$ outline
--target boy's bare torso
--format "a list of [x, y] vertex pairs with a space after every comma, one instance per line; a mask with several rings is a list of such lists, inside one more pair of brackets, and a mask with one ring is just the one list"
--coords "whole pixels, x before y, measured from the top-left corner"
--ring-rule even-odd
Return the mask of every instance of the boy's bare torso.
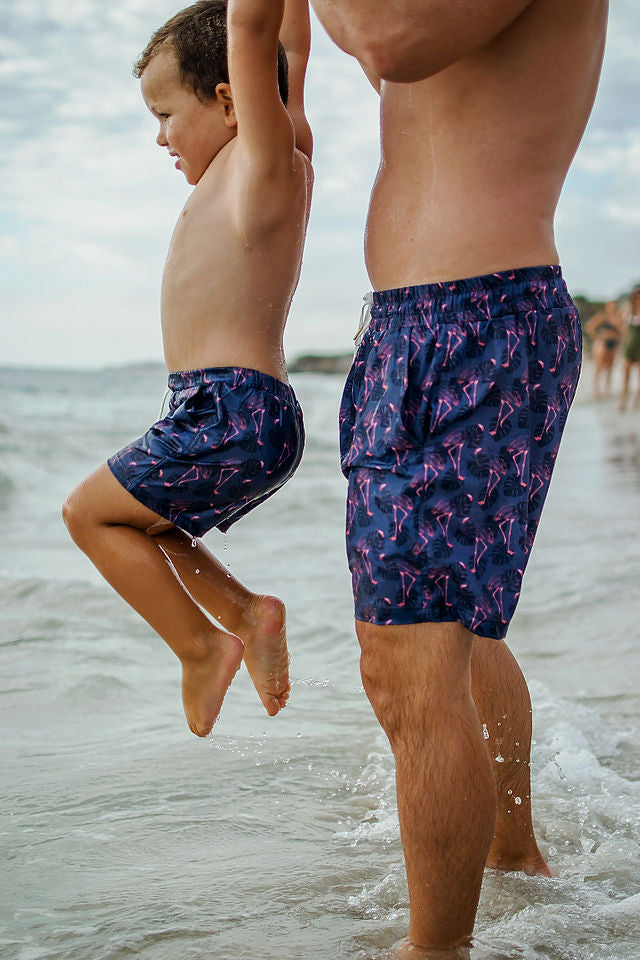
[[286, 319], [299, 275], [310, 204], [312, 175], [310, 160], [296, 150], [286, 192], [276, 186], [269, 192], [262, 183], [253, 187], [249, 166], [235, 137], [217, 154], [191, 194], [174, 229], [163, 276], [161, 310], [165, 358], [169, 371], [225, 366], [238, 366], [260, 370], [282, 380], [287, 380], [282, 341]]
[[[473, 276], [514, 267], [558, 263], [553, 230], [554, 211], [566, 173], [584, 130], [594, 98], [603, 54], [607, 11], [607, 0], [533, 0], [496, 36], [422, 81], [410, 83], [383, 82], [381, 92], [381, 164], [372, 194], [366, 233], [366, 260], [373, 287], [380, 289]], [[314, 0], [314, 6], [333, 38], [359, 57], [357, 30], [366, 27], [366, 9], [350, 35], [344, 25], [353, 14], [348, 0]], [[429, 25], [440, 9], [450, 16], [465, 4], [460, 0], [444, 5], [425, 0], [423, 22]], [[428, 51], [429, 33], [424, 44], [426, 55], [438, 60], [439, 50]], [[465, 40], [464, 19], [457, 32]]]

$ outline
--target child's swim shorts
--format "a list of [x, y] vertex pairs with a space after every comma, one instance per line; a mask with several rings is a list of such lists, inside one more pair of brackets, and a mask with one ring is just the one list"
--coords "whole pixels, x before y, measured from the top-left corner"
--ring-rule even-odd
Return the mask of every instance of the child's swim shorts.
[[170, 403], [167, 416], [155, 423], [143, 436], [129, 444], [107, 461], [115, 477], [138, 501], [195, 538], [215, 527], [224, 532], [237, 520], [269, 497], [291, 477], [300, 462], [304, 445], [303, 416], [292, 387], [266, 374], [245, 368], [222, 367], [169, 374]]
[[548, 488], [566, 418], [578, 381], [581, 353], [581, 324], [558, 265], [519, 269], [445, 283], [436, 283], [373, 293], [372, 322], [360, 345], [346, 383], [340, 411], [341, 466], [348, 479], [347, 550], [352, 577], [356, 619], [379, 624], [458, 621], [478, 636], [503, 638], [518, 601], [521, 584]]

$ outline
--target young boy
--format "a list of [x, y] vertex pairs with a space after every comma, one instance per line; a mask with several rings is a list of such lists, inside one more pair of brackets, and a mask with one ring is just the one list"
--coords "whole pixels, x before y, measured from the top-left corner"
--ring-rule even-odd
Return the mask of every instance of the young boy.
[[[73, 539], [122, 597], [158, 632], [182, 662], [182, 700], [190, 730], [206, 737], [216, 720], [227, 689], [243, 658], [269, 716], [286, 706], [289, 688], [284, 605], [277, 598], [250, 593], [196, 539], [215, 526], [222, 531], [278, 489], [298, 467], [305, 441], [301, 410], [287, 379], [283, 348], [283, 331], [300, 270], [312, 190], [311, 133], [303, 112], [303, 85], [309, 49], [308, 0], [216, 0], [201, 0], [177, 14], [154, 34], [135, 67], [145, 103], [159, 123], [158, 144], [167, 150], [194, 189], [180, 216], [171, 241], [162, 282], [162, 331], [171, 395], [168, 415], [91, 474], [67, 499], [62, 515]], [[225, 629], [213, 624], [203, 611], [210, 613]], [[289, 108], [287, 112], [287, 58], [289, 78]]]

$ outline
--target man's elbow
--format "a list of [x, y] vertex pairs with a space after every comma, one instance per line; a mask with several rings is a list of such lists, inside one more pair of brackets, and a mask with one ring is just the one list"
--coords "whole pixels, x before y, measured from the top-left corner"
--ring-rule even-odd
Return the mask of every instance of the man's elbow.
[[384, 80], [402, 83], [410, 83], [417, 82], [431, 76], [448, 65], [442, 51], [431, 51], [427, 42], [415, 29], [404, 28], [387, 34], [379, 30], [375, 33], [362, 39], [357, 57], [367, 72]]

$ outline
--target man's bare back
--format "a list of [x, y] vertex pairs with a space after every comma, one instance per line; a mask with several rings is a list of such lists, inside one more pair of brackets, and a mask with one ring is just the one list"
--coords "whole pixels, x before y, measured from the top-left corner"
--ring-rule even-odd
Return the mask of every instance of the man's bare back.
[[[604, 47], [608, 0], [541, 0], [495, 3], [497, 23], [505, 22], [497, 34], [475, 47], [472, 38], [485, 34], [488, 26], [476, 8], [490, 6], [450, 1], [444, 14], [440, 0], [400, 4], [420, 10], [420, 19], [404, 37], [400, 32], [396, 46], [382, 40], [391, 34], [398, 5], [385, 5], [357, 20], [359, 3], [341, 3], [343, 19], [338, 22], [337, 3], [315, 0], [314, 7], [335, 41], [359, 58], [370, 74], [387, 76], [410, 71], [426, 77], [415, 82], [381, 82], [381, 164], [371, 197], [366, 238], [366, 260], [373, 288], [381, 289], [481, 275], [503, 269], [559, 262], [554, 240], [553, 218], [561, 187], [584, 130], [596, 91]], [[440, 22], [447, 16], [452, 22], [458, 7], [468, 7], [454, 32]], [[388, 31], [379, 19], [389, 17]]]

